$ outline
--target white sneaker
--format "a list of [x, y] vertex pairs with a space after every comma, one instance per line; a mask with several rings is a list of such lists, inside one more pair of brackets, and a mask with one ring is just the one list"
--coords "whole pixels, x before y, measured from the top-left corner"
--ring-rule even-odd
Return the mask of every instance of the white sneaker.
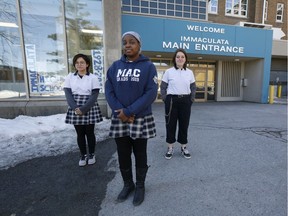
[[86, 165], [87, 163], [87, 155], [82, 155], [79, 161], [79, 166], [81, 167]]
[[170, 159], [172, 158], [174, 150], [173, 147], [171, 148], [168, 147], [167, 153], [165, 154], [165, 158], [169, 160]]
[[181, 146], [181, 152], [183, 156], [187, 159], [190, 159], [191, 157], [191, 155], [185, 146], [183, 149]]
[[88, 165], [91, 165], [95, 163], [96, 162], [95, 155], [93, 154], [89, 154], [88, 161]]

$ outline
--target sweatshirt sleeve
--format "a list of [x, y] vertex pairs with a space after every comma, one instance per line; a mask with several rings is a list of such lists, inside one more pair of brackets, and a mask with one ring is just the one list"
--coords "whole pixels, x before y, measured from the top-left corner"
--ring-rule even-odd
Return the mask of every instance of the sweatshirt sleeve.
[[108, 104], [112, 110], [112, 111], [123, 108], [123, 106], [118, 100], [115, 95], [115, 90], [113, 86], [113, 80], [112, 76], [113, 72], [113, 65], [108, 69], [107, 74], [107, 75], [105, 83], [105, 96]]
[[162, 80], [161, 84], [160, 85], [160, 91], [162, 100], [165, 101], [167, 94], [168, 83], [166, 83], [166, 82]]
[[191, 96], [191, 100], [194, 101], [195, 100], [196, 90], [196, 83], [194, 82], [190, 84]]
[[68, 87], [64, 88], [64, 91], [68, 106], [73, 110], [74, 110], [78, 107], [76, 103], [72, 94], [72, 92], [71, 88], [66, 88]]
[[157, 96], [158, 87], [158, 83], [156, 67], [151, 63], [148, 73], [149, 73], [147, 83], [145, 87], [144, 94], [140, 97], [133, 103], [129, 106], [123, 109], [124, 114], [127, 116], [136, 115], [144, 109], [149, 106], [153, 103]]

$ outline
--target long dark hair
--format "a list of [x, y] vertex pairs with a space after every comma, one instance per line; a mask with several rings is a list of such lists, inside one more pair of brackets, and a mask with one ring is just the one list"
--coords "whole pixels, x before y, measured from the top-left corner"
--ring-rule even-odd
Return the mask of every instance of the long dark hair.
[[188, 60], [186, 51], [183, 49], [180, 48], [176, 50], [173, 57], [172, 61], [175, 68], [176, 69], [178, 69], [176, 62], [176, 56], [178, 52], [182, 52], [185, 56], [186, 61], [185, 62], [183, 66], [184, 69], [186, 70]]
[[89, 74], [89, 68], [91, 64], [90, 58], [86, 55], [81, 53], [77, 54], [73, 57], [73, 66], [75, 67], [77, 59], [81, 57], [82, 58], [83, 58], [86, 63], [88, 66], [87, 65], [86, 70]]

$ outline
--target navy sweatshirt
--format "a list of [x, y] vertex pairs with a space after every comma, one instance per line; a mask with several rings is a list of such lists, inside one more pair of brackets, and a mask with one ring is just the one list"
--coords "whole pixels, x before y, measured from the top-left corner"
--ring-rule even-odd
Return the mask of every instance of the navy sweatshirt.
[[123, 109], [124, 114], [127, 116], [135, 115], [135, 117], [143, 117], [149, 114], [152, 114], [151, 104], [153, 103], [156, 98], [158, 89], [157, 74], [156, 68], [152, 62], [148, 58], [141, 54], [140, 54], [139, 58], [133, 62], [127, 61], [125, 55], [122, 56], [120, 60], [115, 61], [108, 70], [106, 79], [105, 88], [105, 93], [106, 99], [115, 117], [119, 114], [114, 111], [118, 109]]

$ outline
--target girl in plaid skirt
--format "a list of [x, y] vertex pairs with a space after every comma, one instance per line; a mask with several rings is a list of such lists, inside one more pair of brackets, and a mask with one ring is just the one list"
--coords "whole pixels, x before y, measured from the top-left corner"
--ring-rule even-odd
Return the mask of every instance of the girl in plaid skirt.
[[[94, 153], [95, 151], [96, 140], [94, 130], [95, 124], [103, 120], [102, 116], [97, 100], [100, 88], [100, 84], [97, 77], [93, 74], [89, 73], [90, 60], [89, 57], [83, 54], [76, 54], [73, 59], [73, 65], [76, 69], [76, 72], [73, 73], [69, 73], [65, 80], [64, 86], [64, 90], [66, 98], [68, 105], [67, 115], [66, 116], [65, 123], [69, 124], [73, 124], [77, 134], [77, 141], [79, 149], [81, 154], [79, 162], [79, 166], [84, 166], [88, 163], [90, 166], [96, 162]], [[87, 138], [88, 147], [89, 155], [87, 154], [86, 145], [86, 140]]]
[[124, 202], [135, 188], [132, 172], [132, 161], [131, 156], [133, 151], [135, 157], [136, 177], [136, 188], [133, 201], [134, 206], [140, 205], [144, 201], [145, 189], [144, 184], [148, 168], [147, 163], [147, 140], [152, 137], [156, 136], [156, 132], [154, 119], [152, 113], [151, 105], [156, 98], [158, 86], [156, 69], [152, 62], [146, 57], [140, 54], [141, 42], [139, 34], [135, 32], [125, 32], [122, 37], [124, 55], [119, 60], [114, 62], [108, 70], [105, 86], [105, 93], [107, 101], [112, 110], [110, 136], [116, 139], [118, 158], [121, 173], [124, 183], [124, 187], [116, 199], [120, 202]]

